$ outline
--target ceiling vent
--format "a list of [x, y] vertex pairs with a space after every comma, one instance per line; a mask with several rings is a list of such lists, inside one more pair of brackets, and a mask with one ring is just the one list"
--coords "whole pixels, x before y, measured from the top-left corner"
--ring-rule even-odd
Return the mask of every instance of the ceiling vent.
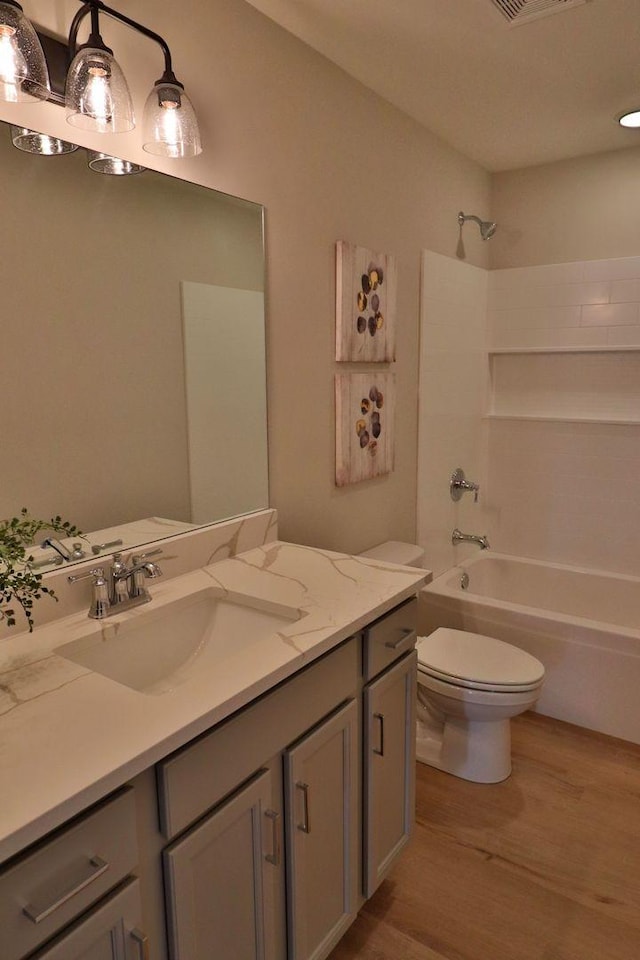
[[588, 0], [492, 0], [493, 4], [512, 25], [517, 25], [562, 11], [588, 2]]

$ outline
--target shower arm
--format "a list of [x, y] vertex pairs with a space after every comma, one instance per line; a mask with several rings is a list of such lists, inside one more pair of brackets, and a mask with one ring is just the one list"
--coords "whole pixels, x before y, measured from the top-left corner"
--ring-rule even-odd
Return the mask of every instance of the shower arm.
[[476, 215], [466, 215], [459, 211], [458, 218], [458, 223], [462, 226], [465, 221], [471, 220], [475, 221], [481, 228], [484, 222]]

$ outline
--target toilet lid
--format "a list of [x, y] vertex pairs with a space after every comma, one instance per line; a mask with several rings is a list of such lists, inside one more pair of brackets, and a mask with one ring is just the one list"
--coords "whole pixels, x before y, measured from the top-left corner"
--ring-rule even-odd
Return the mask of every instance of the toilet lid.
[[430, 635], [419, 639], [417, 645], [419, 667], [426, 673], [444, 681], [478, 689], [513, 691], [526, 689], [537, 686], [544, 677], [544, 665], [534, 657], [518, 648], [491, 637], [448, 628], [439, 628]]

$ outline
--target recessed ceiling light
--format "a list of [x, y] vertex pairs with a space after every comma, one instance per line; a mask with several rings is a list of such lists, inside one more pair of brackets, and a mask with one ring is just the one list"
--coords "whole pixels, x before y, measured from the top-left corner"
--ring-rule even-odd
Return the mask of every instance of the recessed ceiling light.
[[640, 109], [635, 109], [635, 110], [627, 112], [618, 118], [618, 121], [621, 126], [629, 128], [640, 128]]

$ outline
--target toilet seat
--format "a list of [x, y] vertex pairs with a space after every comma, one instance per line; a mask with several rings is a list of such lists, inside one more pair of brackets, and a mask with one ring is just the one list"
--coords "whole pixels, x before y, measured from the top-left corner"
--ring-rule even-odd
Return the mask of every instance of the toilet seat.
[[544, 678], [544, 667], [536, 658], [518, 648], [491, 637], [448, 628], [439, 628], [427, 637], [419, 638], [417, 646], [419, 673], [459, 688], [465, 687], [473, 690], [512, 693], [535, 690], [541, 685]]

